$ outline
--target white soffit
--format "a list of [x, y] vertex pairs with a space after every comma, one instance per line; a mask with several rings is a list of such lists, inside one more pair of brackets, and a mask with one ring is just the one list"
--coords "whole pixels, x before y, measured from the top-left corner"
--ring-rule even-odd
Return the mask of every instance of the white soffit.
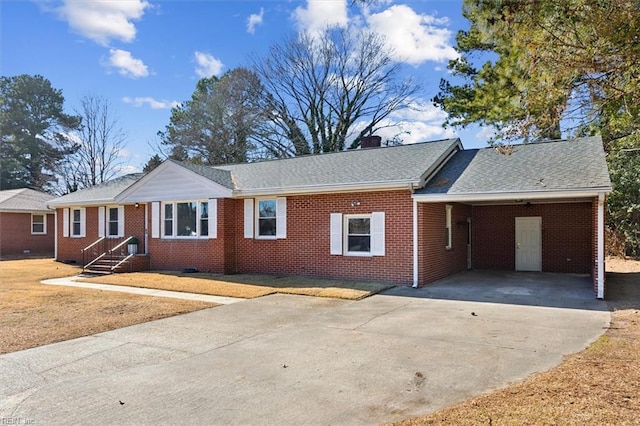
[[210, 180], [172, 162], [167, 161], [120, 194], [115, 200], [119, 203], [127, 203], [161, 201], [224, 198], [231, 196], [232, 190]]

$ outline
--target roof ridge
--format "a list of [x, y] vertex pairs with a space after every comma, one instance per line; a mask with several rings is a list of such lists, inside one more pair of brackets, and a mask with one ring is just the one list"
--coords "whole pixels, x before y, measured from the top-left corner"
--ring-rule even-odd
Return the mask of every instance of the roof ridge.
[[[260, 160], [253, 162], [236, 163], [232, 164], [202, 165], [204, 167], [217, 168], [221, 170], [227, 170], [220, 167], [229, 167], [248, 166], [253, 164], [273, 162], [301, 159], [316, 157], [324, 157], [336, 154], [341, 154], [376, 151], [382, 149], [406, 148], [413, 146], [459, 140], [458, 136], [451, 138], [446, 138], [429, 141], [424, 141], [413, 143], [390, 146], [384, 146], [367, 148], [349, 149], [341, 151], [334, 151], [319, 153], [312, 153], [282, 158], [269, 158]], [[180, 160], [172, 160], [176, 162]]]

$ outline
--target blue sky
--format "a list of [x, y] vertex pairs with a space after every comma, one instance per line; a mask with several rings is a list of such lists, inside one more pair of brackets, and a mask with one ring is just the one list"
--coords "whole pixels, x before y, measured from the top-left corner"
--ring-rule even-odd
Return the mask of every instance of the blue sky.
[[265, 1], [251, 0], [170, 1], [158, 0], [8, 0], [0, 4], [1, 34], [1, 75], [39, 74], [50, 80], [54, 88], [63, 90], [67, 113], [77, 109], [81, 98], [87, 94], [107, 98], [129, 138], [122, 159], [128, 170], [139, 170], [154, 153], [159, 140], [155, 134], [169, 124], [171, 106], [189, 99], [199, 78], [212, 75], [220, 75], [230, 69], [249, 64], [250, 54], [264, 55], [271, 44], [296, 31], [305, 30], [315, 31], [327, 25], [366, 27], [382, 34], [397, 55], [397, 61], [406, 64], [405, 71], [423, 82], [424, 91], [416, 102], [424, 107], [422, 112], [401, 114], [393, 118], [402, 122], [402, 128], [385, 130], [392, 133], [405, 132], [406, 143], [437, 139], [454, 135], [460, 136], [466, 148], [486, 146], [487, 132], [475, 127], [464, 130], [441, 129], [444, 113], [430, 106], [428, 101], [437, 91], [440, 78], [446, 75], [446, 64], [455, 54], [452, 48], [456, 31], [469, 27], [461, 12], [462, 2], [453, 0], [382, 0], [369, 9], [352, 6], [350, 0]]

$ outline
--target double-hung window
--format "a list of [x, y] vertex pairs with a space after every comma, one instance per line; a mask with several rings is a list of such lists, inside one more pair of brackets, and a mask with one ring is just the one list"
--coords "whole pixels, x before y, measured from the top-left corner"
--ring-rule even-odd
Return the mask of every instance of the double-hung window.
[[79, 209], [72, 209], [72, 236], [81, 236], [82, 234], [82, 217], [81, 210]]
[[163, 217], [162, 219], [163, 227], [162, 236], [169, 238], [192, 238], [205, 237], [209, 236], [209, 201], [185, 201], [183, 202], [174, 202], [164, 203], [163, 210]]
[[98, 209], [98, 233], [99, 237], [118, 238], [124, 236], [125, 229], [124, 225], [125, 217], [125, 206], [100, 206]]
[[46, 234], [46, 216], [43, 214], [32, 214], [31, 219], [31, 233], [36, 235], [41, 234]]
[[344, 236], [345, 239], [344, 244], [347, 255], [370, 255], [371, 251], [371, 215], [345, 215], [344, 220], [345, 231]]
[[287, 226], [286, 222], [287, 210], [286, 197], [244, 199], [244, 237], [267, 240], [282, 239], [286, 238], [286, 234]]
[[108, 210], [108, 236], [114, 237], [118, 236], [119, 232], [119, 209], [116, 207], [109, 207]]
[[330, 213], [330, 253], [334, 255], [357, 256], [385, 256], [385, 212], [374, 212], [369, 214], [354, 214], [344, 215], [341, 213]]
[[63, 237], [85, 237], [86, 231], [86, 208], [63, 208]]
[[277, 204], [275, 199], [267, 199], [263, 200], [258, 200], [257, 217], [258, 224], [257, 228], [259, 237], [275, 237], [276, 235], [277, 224], [276, 219]]

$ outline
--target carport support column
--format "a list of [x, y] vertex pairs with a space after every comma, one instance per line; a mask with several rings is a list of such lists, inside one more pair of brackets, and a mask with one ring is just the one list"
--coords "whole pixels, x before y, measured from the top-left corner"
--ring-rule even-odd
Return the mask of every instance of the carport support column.
[[418, 285], [418, 224], [418, 205], [417, 201], [413, 198], [413, 283], [412, 287], [417, 289]]
[[598, 193], [597, 220], [597, 299], [604, 299], [604, 273], [605, 275], [604, 266], [604, 205], [605, 197], [604, 193]]

